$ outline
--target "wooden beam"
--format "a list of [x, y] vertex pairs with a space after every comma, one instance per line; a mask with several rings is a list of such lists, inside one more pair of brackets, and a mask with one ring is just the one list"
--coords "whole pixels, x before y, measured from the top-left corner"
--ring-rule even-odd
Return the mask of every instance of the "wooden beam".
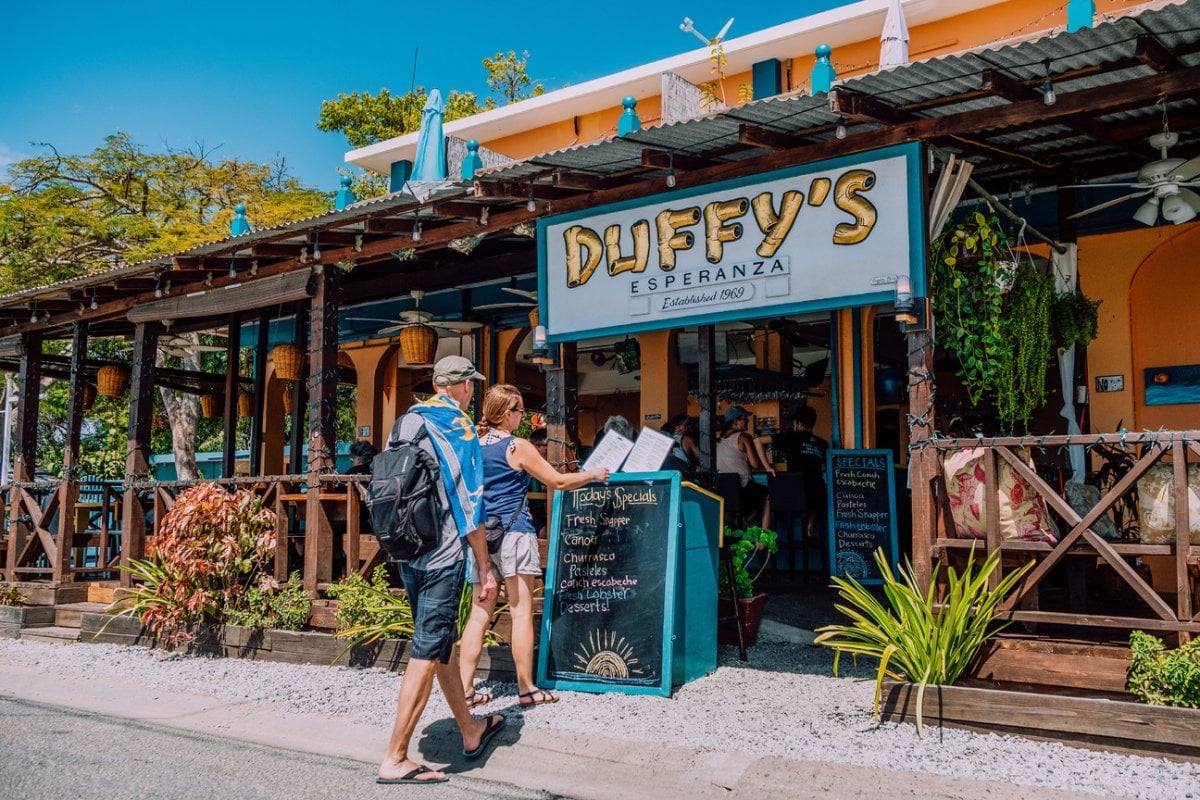
[[252, 254], [257, 257], [282, 257], [295, 258], [307, 248], [304, 243], [258, 243], [251, 246], [251, 250]]
[[561, 188], [593, 191], [608, 188], [612, 185], [611, 179], [596, 175], [576, 171], [560, 170], [554, 173], [552, 177], [552, 184]]
[[266, 364], [268, 355], [270, 312], [266, 310], [261, 310], [258, 319], [258, 335], [255, 347], [254, 364], [254, 378], [253, 387], [254, 401], [250, 432], [251, 453], [250, 458], [250, 475], [261, 475], [263, 440], [263, 428], [266, 391]]
[[488, 209], [485, 205], [459, 201], [448, 201], [434, 204], [431, 208], [432, 215], [440, 217], [478, 220], [483, 212]]
[[1172, 50], [1165, 46], [1153, 34], [1142, 34], [1137, 37], [1135, 48], [1135, 57], [1142, 63], [1160, 73], [1180, 68], [1180, 63]]
[[235, 477], [235, 459], [238, 413], [238, 396], [241, 389], [241, 383], [239, 379], [241, 340], [241, 316], [235, 313], [230, 316], [227, 328], [226, 371], [224, 388], [223, 421], [222, 477]]
[[413, 220], [387, 217], [380, 217], [376, 218], [371, 218], [365, 221], [365, 231], [369, 234], [400, 233], [411, 233], [413, 226]]
[[310, 340], [308, 349], [310, 394], [308, 406], [306, 443], [308, 448], [304, 576], [305, 589], [315, 592], [318, 584], [332, 580], [333, 533], [328, 511], [320, 500], [324, 487], [320, 479], [322, 474], [334, 472], [336, 449], [336, 399], [338, 372], [338, 345], [339, 269], [325, 268], [317, 277], [317, 286], [311, 301]]
[[362, 239], [362, 234], [355, 232], [351, 232], [331, 230], [315, 230], [308, 233], [307, 240], [310, 244], [319, 243], [323, 249], [330, 245], [343, 246], [353, 246]]
[[904, 112], [872, 96], [846, 89], [842, 87], [836, 87], [829, 92], [830, 110], [848, 117], [873, 121], [892, 125], [915, 118], [909, 113]]
[[771, 130], [760, 126], [743, 123], [739, 125], [738, 143], [751, 147], [773, 150], [786, 150], [802, 146], [807, 143], [804, 138], [791, 134]]
[[683, 153], [648, 148], [641, 150], [641, 164], [645, 167], [660, 169], [664, 169], [671, 166], [680, 170], [696, 170], [711, 167], [717, 163], [711, 159]]

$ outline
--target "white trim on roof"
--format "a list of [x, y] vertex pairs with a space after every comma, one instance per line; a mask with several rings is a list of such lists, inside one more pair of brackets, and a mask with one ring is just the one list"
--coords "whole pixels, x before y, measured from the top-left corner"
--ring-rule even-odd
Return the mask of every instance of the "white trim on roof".
[[[673, 72], [697, 84], [710, 78], [709, 49], [701, 47], [691, 51], [444, 124], [444, 134], [466, 140], [475, 139], [487, 146], [489, 142], [602, 109], [619, 107], [621, 98], [629, 94], [639, 99], [660, 95], [662, 72]], [[729, 75], [748, 71], [754, 63], [773, 58], [788, 59], [812, 52], [821, 43], [836, 47], [879, 38], [886, 17], [888, 0], [863, 0], [726, 41], [725, 48]], [[343, 161], [386, 176], [393, 162], [413, 158], [418, 134], [415, 132], [347, 152]], [[1002, 0], [902, 0], [910, 28], [1006, 1]], [[794, 82], [805, 82], [808, 76], [794, 76]]]

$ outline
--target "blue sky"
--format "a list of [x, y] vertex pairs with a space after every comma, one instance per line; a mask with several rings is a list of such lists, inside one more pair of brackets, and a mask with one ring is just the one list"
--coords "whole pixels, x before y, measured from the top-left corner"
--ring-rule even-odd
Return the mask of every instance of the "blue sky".
[[625, 4], [561, 3], [393, 2], [389, 3], [243, 2], [198, 5], [167, 2], [57, 2], [46, 4], [0, 0], [5, 33], [0, 39], [0, 167], [40, 151], [32, 142], [52, 142], [61, 152], [80, 153], [95, 149], [105, 135], [122, 129], [152, 150], [203, 144], [219, 156], [264, 161], [283, 155], [293, 173], [306, 183], [333, 191], [346, 146], [343, 135], [318, 131], [315, 126], [321, 100], [352, 91], [408, 91], [412, 83], [414, 50], [419, 50], [415, 83], [431, 88], [468, 90], [487, 95], [482, 59], [502, 50], [529, 51], [529, 75], [552, 90], [697, 48], [697, 38], [678, 29], [686, 15], [702, 33], [714, 37], [729, 17], [735, 17], [730, 38], [845, 4], [844, 0], [745, 4], [702, 0]]

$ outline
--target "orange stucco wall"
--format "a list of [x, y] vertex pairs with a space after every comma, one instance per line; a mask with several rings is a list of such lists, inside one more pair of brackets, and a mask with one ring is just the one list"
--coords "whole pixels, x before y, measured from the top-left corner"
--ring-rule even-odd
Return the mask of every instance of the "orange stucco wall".
[[[1089, 296], [1102, 301], [1099, 311], [1099, 335], [1087, 352], [1092, 430], [1098, 432], [1114, 431], [1121, 425], [1131, 430], [1200, 428], [1200, 405], [1145, 406], [1143, 368], [1200, 364], [1200, 329], [1192, 319], [1194, 309], [1200, 306], [1200, 221], [1182, 225], [1164, 225], [1121, 233], [1082, 238], [1079, 243], [1080, 288]], [[1121, 392], [1096, 392], [1096, 376], [1123, 375], [1125, 387]]]
[[[1010, 0], [974, 11], [923, 25], [910, 26], [909, 54], [912, 60], [923, 60], [993, 43], [998, 45], [1010, 39], [1063, 27], [1066, 22], [1066, 4], [1060, 0]], [[482, 145], [513, 158], [521, 159], [579, 144], [593, 142], [615, 135], [621, 99], [613, 97], [613, 106], [512, 135], [490, 139], [480, 138]], [[880, 44], [877, 36], [860, 42], [836, 47], [831, 58], [840, 79], [872, 72], [878, 68]], [[785, 70], [784, 93], [808, 88], [810, 74], [815, 58], [812, 53], [781, 53], [776, 56], [782, 63], [790, 63], [790, 72]], [[653, 125], [661, 119], [661, 98], [656, 96], [639, 99], [637, 113], [643, 125]], [[739, 95], [739, 87], [752, 84], [751, 73], [727, 74], [723, 80], [724, 96], [734, 105]], [[1123, 8], [1141, 5], [1140, 0], [1096, 0], [1096, 16]]]

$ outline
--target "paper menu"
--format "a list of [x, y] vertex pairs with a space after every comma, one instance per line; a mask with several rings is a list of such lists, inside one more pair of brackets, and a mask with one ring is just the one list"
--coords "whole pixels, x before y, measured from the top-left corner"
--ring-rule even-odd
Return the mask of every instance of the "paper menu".
[[583, 464], [583, 469], [588, 470], [606, 468], [611, 472], [617, 472], [634, 446], [634, 442], [616, 432], [610, 430], [603, 435]]
[[675, 443], [673, 438], [651, 428], [642, 428], [638, 437], [621, 468], [622, 472], [652, 472], [660, 470], [664, 461], [670, 452]]

